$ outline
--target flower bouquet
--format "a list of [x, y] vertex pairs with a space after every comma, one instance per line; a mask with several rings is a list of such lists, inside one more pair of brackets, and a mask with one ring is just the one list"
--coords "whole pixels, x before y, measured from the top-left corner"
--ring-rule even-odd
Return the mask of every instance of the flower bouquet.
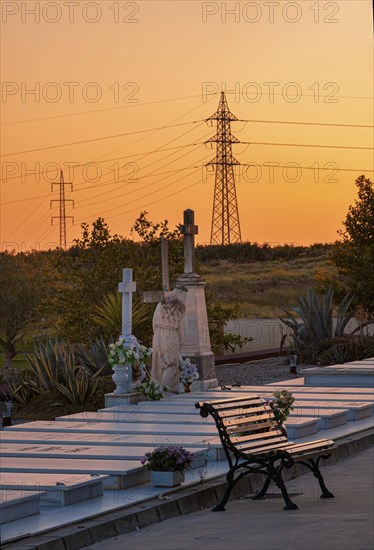
[[191, 385], [193, 381], [198, 379], [199, 375], [198, 370], [195, 364], [191, 363], [190, 358], [181, 359], [180, 364], [180, 381], [184, 386], [186, 392], [191, 391]]
[[146, 399], [153, 400], [160, 400], [164, 398], [166, 393], [170, 389], [166, 386], [163, 386], [156, 380], [147, 381], [139, 382], [134, 386], [134, 390], [145, 397]]
[[125, 341], [125, 339], [121, 338], [115, 343], [110, 344], [109, 347], [108, 361], [111, 366], [128, 364], [133, 365], [137, 363], [139, 364], [143, 364], [145, 360], [151, 356], [153, 350], [144, 346], [134, 337], [131, 338], [133, 339], [130, 343]]

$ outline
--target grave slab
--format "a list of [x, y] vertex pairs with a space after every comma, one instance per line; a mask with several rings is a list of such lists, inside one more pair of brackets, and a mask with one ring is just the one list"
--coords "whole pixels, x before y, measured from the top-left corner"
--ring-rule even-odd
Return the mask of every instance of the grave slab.
[[368, 363], [353, 364], [349, 363], [348, 364], [323, 367], [319, 367], [307, 369], [304, 372], [305, 386], [321, 386], [326, 387], [335, 386], [363, 387], [370, 388], [374, 388], [374, 366]]
[[41, 504], [44, 506], [61, 507], [100, 497], [103, 493], [103, 483], [107, 476], [95, 475], [69, 475], [45, 473], [26, 473], [22, 470], [17, 473], [2, 471], [0, 481], [0, 489], [5, 490], [11, 493], [17, 491], [21, 495], [28, 491], [35, 491], [39, 493], [41, 498]]
[[201, 425], [206, 423], [206, 420], [201, 417], [196, 409], [191, 408], [190, 414], [181, 414], [176, 417], [171, 416], [165, 417], [165, 415], [159, 414], [157, 408], [154, 413], [138, 410], [139, 411], [110, 412], [106, 413], [98, 412], [87, 412], [79, 413], [58, 417], [54, 420], [65, 422], [70, 421], [79, 422], [86, 421], [91, 423], [94, 422], [110, 422], [133, 423], [137, 422], [142, 423], [151, 424], [186, 425], [195, 425], [200, 427]]
[[204, 423], [199, 426], [182, 424], [183, 425], [152, 424], [111, 422], [86, 422], [38, 421], [16, 425], [6, 429], [14, 431], [61, 431], [81, 433], [82, 432], [89, 433], [102, 434], [126, 434], [158, 436], [180, 436], [181, 433], [188, 435], [202, 436], [204, 437], [216, 435], [216, 427], [212, 424]]
[[208, 444], [211, 439], [200, 436], [182, 435], [176, 436], [158, 435], [133, 436], [126, 434], [97, 434], [78, 432], [70, 432], [54, 431], [40, 432], [13, 430], [0, 431], [2, 444], [11, 443], [40, 443], [62, 445], [79, 443], [94, 446], [100, 446], [111, 447], [116, 446], [137, 447], [141, 448], [152, 447], [163, 445], [182, 445], [189, 449], [206, 449]]
[[124, 460], [123, 462], [115, 460], [85, 460], [73, 459], [69, 460], [63, 459], [36, 458], [2, 457], [1, 462], [2, 472], [15, 473], [26, 473], [74, 474], [79, 474], [104, 475], [103, 482], [105, 488], [118, 489], [122, 489], [139, 485], [146, 483], [150, 480], [150, 472], [141, 466], [139, 461], [131, 460]]
[[0, 524], [4, 524], [10, 522], [23, 518], [38, 514], [40, 513], [40, 493], [37, 491], [24, 491], [22, 494], [7, 490], [0, 490]]
[[[96, 460], [115, 460], [119, 461], [132, 460], [140, 461], [146, 452], [150, 452], [154, 450], [154, 446], [144, 447], [140, 447], [130, 446], [126, 447], [122, 446], [111, 447], [95, 446], [85, 446], [80, 444], [70, 445], [32, 444], [28, 443], [24, 444], [16, 443], [2, 443], [0, 453], [0, 457], [14, 457], [35, 458], [64, 459], [69, 460], [73, 459]], [[191, 450], [193, 457], [192, 467], [200, 467], [204, 461], [205, 457], [208, 452], [208, 447], [206, 450], [198, 449]]]

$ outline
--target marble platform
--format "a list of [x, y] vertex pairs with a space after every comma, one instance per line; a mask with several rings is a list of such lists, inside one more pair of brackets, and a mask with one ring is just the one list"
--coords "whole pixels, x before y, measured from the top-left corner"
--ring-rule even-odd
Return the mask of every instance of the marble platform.
[[[3, 476], [33, 476], [50, 475], [57, 479], [64, 475], [72, 477], [90, 473], [108, 475], [103, 496], [62, 508], [63, 513], [58, 516], [49, 512], [54, 507], [46, 507], [42, 502], [40, 514], [33, 518], [18, 519], [10, 529], [7, 523], [2, 532], [6, 539], [48, 529], [112, 509], [147, 500], [157, 493], [142, 476], [145, 472], [140, 466], [139, 457], [150, 448], [164, 444], [180, 444], [196, 452], [209, 450], [200, 454], [205, 457], [200, 466], [188, 472], [186, 483], [200, 483], [202, 478], [209, 480], [227, 471], [226, 463], [220, 460], [220, 446], [215, 426], [211, 419], [201, 419], [194, 406], [196, 402], [255, 395], [270, 399], [274, 390], [291, 389], [296, 399], [295, 410], [286, 423], [290, 440], [300, 442], [321, 438], [344, 438], [372, 430], [374, 397], [371, 388], [359, 387], [332, 387], [304, 386], [301, 377], [266, 386], [234, 387], [229, 391], [215, 389], [189, 394], [176, 395], [157, 402], [144, 402], [126, 405], [126, 409], [117, 407], [92, 413], [84, 413], [52, 422], [32, 422], [7, 428], [0, 433], [5, 456], [1, 457]], [[122, 503], [117, 501], [117, 495], [127, 495]]]

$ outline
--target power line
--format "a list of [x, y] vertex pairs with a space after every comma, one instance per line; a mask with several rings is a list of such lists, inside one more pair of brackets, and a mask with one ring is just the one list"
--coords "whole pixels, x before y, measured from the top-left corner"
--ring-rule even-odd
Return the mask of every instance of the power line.
[[240, 119], [237, 121], [248, 123], [248, 122], [259, 123], [283, 124], [296, 125], [305, 125], [324, 126], [339, 127], [362, 128], [374, 128], [374, 126], [372, 125], [355, 124], [335, 123], [308, 122], [288, 121], [270, 120], [248, 119]]
[[116, 107], [106, 108], [88, 111], [83, 111], [75, 113], [70, 113], [66, 114], [35, 118], [36, 119], [28, 119], [17, 121], [13, 121], [6, 123], [2, 123], [1, 126], [5, 126], [14, 125], [25, 123], [30, 123], [40, 121], [71, 117], [110, 111], [121, 110], [127, 108], [134, 107], [138, 107], [168, 102], [177, 101], [188, 99], [192, 99], [201, 97], [201, 94], [196, 95], [175, 98], [151, 101], [142, 103], [136, 103], [124, 105]]
[[373, 150], [373, 147], [362, 147], [352, 146], [330, 145], [324, 145], [304, 144], [286, 143], [282, 143], [272, 142], [274, 143], [266, 142], [253, 142], [255, 141], [249, 142], [241, 141], [240, 143], [244, 144], [253, 145], [278, 146], [302, 147], [319, 148], [331, 148], [344, 149], [367, 150]]
[[199, 120], [200, 121], [194, 121], [175, 124], [158, 127], [149, 129], [139, 130], [131, 132], [124, 133], [101, 137], [78, 141], [76, 142], [72, 142], [39, 148], [34, 149], [15, 152], [0, 155], [1, 157], [5, 157], [22, 154], [47, 150], [70, 146], [99, 141], [117, 138], [136, 134], [149, 132], [161, 130], [185, 125], [190, 124], [194, 124], [198, 122], [203, 122]]
[[[145, 195], [127, 203], [127, 204], [131, 204], [148, 196], [152, 194], [157, 193], [162, 190], [173, 185], [184, 178], [189, 176], [201, 167], [195, 165], [193, 172], [190, 174], [184, 175], [180, 178], [172, 183], [157, 189]], [[142, 191], [157, 184], [171, 176], [168, 176], [146, 185], [142, 187], [139, 191]], [[111, 200], [121, 198], [130, 194], [134, 191], [128, 191], [115, 197], [111, 197], [111, 198], [106, 200]], [[101, 204], [106, 201], [97, 201], [97, 202], [84, 205], [87, 207], [93, 206], [97, 204]], [[203, 157], [199, 162], [207, 158], [210, 155]], [[123, 205], [114, 208], [108, 211], [115, 210]]]
[[[180, 178], [171, 183], [164, 186], [156, 190], [151, 193], [148, 193], [129, 202], [126, 204], [131, 204], [138, 201], [143, 199], [149, 196], [173, 185], [174, 185], [186, 177], [188, 177], [196, 172], [199, 168], [193, 170], [190, 174], [184, 175]], [[120, 205], [105, 211], [101, 212], [100, 211], [100, 215], [115, 211], [124, 206]], [[86, 218], [81, 218], [76, 221], [82, 221]], [[95, 216], [90, 216], [93, 217]]]

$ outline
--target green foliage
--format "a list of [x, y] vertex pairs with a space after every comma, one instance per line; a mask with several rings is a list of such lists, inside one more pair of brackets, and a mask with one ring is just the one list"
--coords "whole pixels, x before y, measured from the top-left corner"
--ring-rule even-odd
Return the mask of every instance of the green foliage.
[[352, 303], [353, 297], [347, 294], [338, 306], [336, 324], [334, 329], [333, 306], [333, 289], [330, 288], [322, 297], [319, 297], [314, 289], [311, 289], [307, 297], [300, 296], [298, 300], [298, 307], [294, 307], [284, 310], [288, 318], [280, 318], [284, 324], [292, 329], [292, 334], [293, 346], [299, 355], [305, 359], [312, 361], [318, 360], [319, 354], [326, 346], [326, 342], [330, 341], [334, 338], [339, 338], [343, 336], [346, 327], [348, 323], [353, 316], [353, 312], [349, 311]]
[[355, 294], [355, 304], [363, 306], [370, 316], [374, 317], [374, 189], [373, 182], [362, 175], [355, 182], [358, 189], [358, 198], [349, 208], [344, 223], [345, 230], [337, 232], [341, 235], [341, 241], [336, 243], [332, 254], [332, 258], [338, 268], [340, 278], [349, 290]]
[[14, 404], [19, 407], [23, 407], [36, 395], [40, 393], [40, 388], [36, 380], [34, 375], [30, 373], [27, 369], [17, 372], [17, 374], [13, 374], [11, 378], [9, 383], [10, 391]]
[[237, 307], [222, 306], [220, 302], [214, 298], [211, 293], [207, 293], [207, 308], [209, 327], [209, 331], [212, 350], [215, 354], [219, 354], [226, 350], [234, 352], [237, 347], [241, 347], [246, 343], [252, 341], [253, 337], [245, 337], [235, 334], [225, 333], [224, 330], [225, 324], [230, 320], [238, 318], [239, 315]]
[[38, 257], [34, 254], [10, 254], [5, 252], [0, 254], [0, 279], [1, 297], [0, 320], [0, 344], [6, 352], [6, 362], [4, 367], [3, 378], [9, 381], [9, 373], [13, 357], [17, 354], [17, 345], [37, 318], [37, 309], [41, 302], [43, 297], [47, 295], [49, 289], [46, 283], [47, 275], [44, 265], [44, 256], [40, 252]]
[[[42, 391], [51, 391], [55, 389], [67, 397], [70, 402], [76, 405], [80, 405], [95, 394], [97, 383], [97, 377], [100, 372], [99, 370], [94, 376], [90, 377], [84, 368], [75, 364], [75, 360], [74, 351], [72, 347], [57, 339], [53, 342], [51, 338], [47, 338], [45, 343], [41, 342], [35, 345], [34, 354], [26, 353], [25, 355], [30, 368], [38, 387]], [[25, 385], [30, 386], [30, 381]]]
[[374, 336], [370, 335], [360, 335], [358, 336], [349, 336], [339, 339], [335, 339], [326, 343], [327, 349], [320, 354], [319, 359], [319, 363], [323, 365], [340, 364], [373, 357], [374, 355]]
[[[104, 331], [115, 339], [117, 339], [121, 333], [122, 315], [122, 300], [121, 295], [117, 290], [110, 293], [104, 297], [100, 304], [94, 305], [94, 312], [91, 317], [95, 323], [101, 327]], [[133, 333], [138, 335], [141, 331], [145, 324], [150, 327], [152, 320], [152, 309], [149, 304], [141, 304], [138, 297], [136, 295], [133, 301], [132, 315]]]
[[223, 261], [235, 263], [264, 262], [282, 260], [287, 261], [301, 257], [314, 258], [325, 254], [331, 250], [331, 245], [319, 243], [314, 244], [309, 247], [294, 245], [272, 246], [268, 243], [261, 245], [257, 243], [245, 242], [226, 245], [203, 245], [197, 246], [196, 253], [196, 257], [202, 262], [206, 263], [210, 262], [217, 263]]
[[74, 346], [75, 355], [88, 374], [92, 376], [98, 373], [102, 376], [112, 375], [112, 370], [108, 360], [108, 348], [102, 335], [101, 337], [89, 342], [89, 345], [84, 345], [78, 344]]

